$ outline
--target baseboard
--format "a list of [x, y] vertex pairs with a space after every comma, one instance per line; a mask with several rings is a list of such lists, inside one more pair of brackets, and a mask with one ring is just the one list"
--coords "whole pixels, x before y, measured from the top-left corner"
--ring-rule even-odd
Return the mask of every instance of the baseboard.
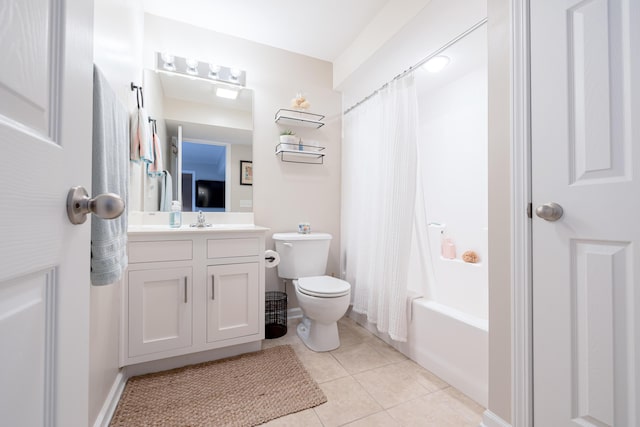
[[481, 423], [479, 427], [511, 427], [511, 425], [489, 410], [486, 410], [483, 414], [483, 418]]
[[164, 358], [156, 360], [126, 366], [126, 374], [127, 378], [157, 372], [164, 371], [190, 365], [212, 361], [235, 356], [242, 354], [259, 351], [261, 347], [262, 340], [240, 344], [177, 356]]
[[127, 377], [123, 369], [117, 375], [111, 388], [99, 413], [98, 414], [94, 423], [94, 427], [108, 427], [123, 391], [127, 381]]

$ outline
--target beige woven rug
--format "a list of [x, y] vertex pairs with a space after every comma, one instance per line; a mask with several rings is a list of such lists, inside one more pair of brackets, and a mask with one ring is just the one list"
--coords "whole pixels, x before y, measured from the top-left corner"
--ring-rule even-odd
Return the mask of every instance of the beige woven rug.
[[286, 345], [234, 357], [131, 378], [127, 383], [113, 417], [110, 426], [217, 426], [254, 426], [285, 415], [320, 405], [327, 401], [324, 394], [305, 369], [290, 346]]

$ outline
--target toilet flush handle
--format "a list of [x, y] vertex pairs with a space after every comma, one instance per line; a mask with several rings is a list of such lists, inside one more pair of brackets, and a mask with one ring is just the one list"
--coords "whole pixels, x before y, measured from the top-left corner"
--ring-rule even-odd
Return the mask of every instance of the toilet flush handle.
[[285, 242], [284, 241], [283, 246], [288, 247], [292, 247], [293, 245], [293, 244], [289, 242]]

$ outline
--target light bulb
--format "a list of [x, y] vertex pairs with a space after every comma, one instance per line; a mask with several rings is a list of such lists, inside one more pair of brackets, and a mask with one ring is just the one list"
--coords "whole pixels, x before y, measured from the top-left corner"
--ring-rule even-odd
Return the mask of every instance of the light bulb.
[[197, 75], [198, 71], [197, 66], [198, 68], [199, 63], [197, 60], [193, 59], [186, 59], [186, 63], [187, 67], [186, 72], [191, 75]]
[[171, 54], [166, 52], [161, 54], [161, 58], [164, 62], [163, 67], [166, 70], [170, 71], [174, 71], [176, 70], [175, 63], [175, 56]]
[[221, 67], [218, 65], [211, 63], [209, 63], [209, 77], [213, 79], [217, 79], [218, 78], [218, 74], [220, 70]]
[[439, 55], [432, 58], [426, 62], [422, 67], [429, 72], [434, 73], [438, 72], [445, 68], [450, 61], [449, 57]]
[[236, 68], [232, 68], [230, 71], [231, 76], [232, 80], [237, 81], [239, 78], [242, 72], [242, 71]]

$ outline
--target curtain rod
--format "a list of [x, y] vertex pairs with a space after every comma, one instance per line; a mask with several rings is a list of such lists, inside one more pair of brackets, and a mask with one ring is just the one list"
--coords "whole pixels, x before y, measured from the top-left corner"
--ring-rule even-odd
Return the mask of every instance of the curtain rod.
[[392, 82], [401, 78], [414, 71], [425, 63], [465, 37], [487, 22], [487, 18], [485, 18], [480, 21], [439, 48], [437, 50], [421, 60], [417, 63], [397, 75], [391, 80], [383, 85], [361, 100], [344, 111], [342, 115], [345, 115], [375, 95], [380, 91], [384, 89]]

